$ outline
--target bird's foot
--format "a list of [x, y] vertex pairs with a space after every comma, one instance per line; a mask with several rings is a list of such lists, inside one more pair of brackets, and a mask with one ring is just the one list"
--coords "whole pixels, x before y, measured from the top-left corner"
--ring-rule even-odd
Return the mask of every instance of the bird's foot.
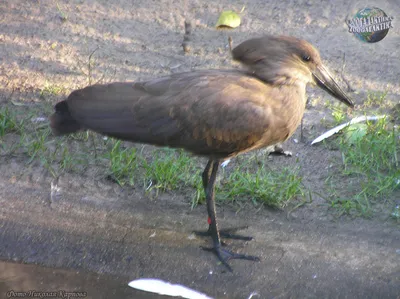
[[[249, 236], [245, 236], [237, 234], [235, 234], [236, 231], [245, 229], [249, 228], [246, 226], [242, 226], [244, 227], [240, 227], [224, 229], [219, 230], [219, 233], [221, 237], [228, 239], [233, 239], [238, 240], [249, 241], [253, 239], [253, 237]], [[199, 236], [205, 237], [212, 236], [211, 229], [210, 227], [207, 231], [194, 231], [195, 234]], [[224, 242], [223, 245], [225, 245]]]
[[269, 155], [283, 155], [287, 157], [291, 157], [293, 155], [292, 152], [288, 151], [285, 151], [281, 146], [277, 145], [275, 145], [273, 151], [269, 152]]
[[218, 258], [223, 265], [231, 272], [233, 272], [231, 267], [228, 263], [228, 261], [234, 259], [238, 259], [254, 261], [260, 261], [260, 258], [255, 256], [248, 255], [235, 253], [224, 248], [219, 245], [218, 245], [211, 248], [206, 247], [202, 247], [203, 250], [210, 251], [217, 255]]

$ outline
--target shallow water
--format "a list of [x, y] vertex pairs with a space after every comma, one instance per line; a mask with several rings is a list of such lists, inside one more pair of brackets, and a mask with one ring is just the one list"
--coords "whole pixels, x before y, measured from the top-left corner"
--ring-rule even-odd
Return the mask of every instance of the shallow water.
[[123, 299], [125, 298], [164, 299], [173, 297], [159, 296], [134, 290], [128, 286], [129, 279], [126, 278], [83, 271], [71, 270], [43, 267], [38, 265], [28, 264], [23, 264], [0, 261], [0, 298], [39, 298], [42, 291], [42, 298], [68, 298], [68, 294], [73, 298], [114, 298]]

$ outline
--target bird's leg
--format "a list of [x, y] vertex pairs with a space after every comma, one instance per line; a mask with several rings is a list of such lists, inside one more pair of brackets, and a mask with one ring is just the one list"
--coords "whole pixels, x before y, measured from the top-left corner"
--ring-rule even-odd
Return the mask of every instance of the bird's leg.
[[228, 250], [223, 248], [221, 242], [220, 235], [216, 218], [216, 209], [214, 197], [215, 185], [216, 178], [219, 164], [219, 161], [209, 161], [205, 170], [206, 173], [210, 173], [209, 178], [205, 191], [206, 195], [207, 209], [209, 217], [209, 231], [211, 235], [213, 243], [213, 248], [202, 248], [206, 250], [212, 251], [216, 254], [220, 261], [231, 271], [233, 271], [227, 262], [231, 259], [243, 259], [255, 261], [259, 261], [258, 257], [241, 254], [234, 253]]
[[206, 191], [210, 178], [211, 174], [211, 168], [213, 161], [211, 160], [209, 160], [202, 174], [202, 178], [203, 186], [204, 190]]
[[[219, 234], [223, 237], [229, 239], [235, 239], [240, 240], [249, 241], [253, 239], [252, 237], [235, 234], [235, 232], [239, 230], [245, 229], [248, 227], [246, 226], [242, 226], [244, 227], [231, 228], [219, 230]], [[206, 193], [207, 192], [207, 188], [210, 180], [212, 169], [213, 160], [209, 160], [202, 174], [202, 177], [203, 187]], [[209, 210], [208, 211], [208, 219], [209, 229], [206, 231], [194, 231], [194, 233], [200, 236], [211, 236], [212, 234], [211, 221], [211, 216]], [[222, 243], [224, 245], [225, 245], [223, 241]], [[217, 166], [218, 168], [218, 163]]]

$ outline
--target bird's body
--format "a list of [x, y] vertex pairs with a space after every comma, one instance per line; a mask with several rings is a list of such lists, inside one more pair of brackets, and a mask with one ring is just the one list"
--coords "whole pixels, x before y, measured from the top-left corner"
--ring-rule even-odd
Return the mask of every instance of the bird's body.
[[[304, 111], [306, 98], [305, 86], [286, 86], [272, 87], [240, 70], [223, 71], [209, 70], [177, 74], [145, 82], [133, 83], [116, 83], [90, 86], [73, 92], [67, 100], [68, 110], [74, 120], [79, 120], [79, 129], [88, 129], [120, 139], [163, 146], [183, 148], [195, 154], [220, 159], [231, 157], [243, 152], [272, 145], [286, 140], [298, 127]], [[53, 117], [53, 126], [62, 133], [62, 126], [57, 126], [57, 118]], [[300, 98], [301, 104], [297, 104]]]
[[335, 82], [322, 64], [317, 50], [307, 42], [291, 37], [268, 37], [245, 41], [232, 51], [233, 58], [246, 66], [248, 70], [207, 70], [176, 74], [144, 82], [130, 83], [114, 83], [106, 85], [96, 85], [73, 91], [68, 98], [55, 106], [56, 111], [51, 117], [51, 125], [54, 133], [58, 135], [68, 134], [81, 130], [92, 130], [102, 134], [129, 141], [185, 149], [197, 155], [206, 156], [209, 160], [202, 177], [206, 195], [209, 220], [209, 233], [213, 239], [213, 249], [224, 264], [229, 268], [227, 260], [234, 258], [256, 260], [255, 257], [236, 254], [221, 247], [220, 234], [217, 225], [214, 198], [214, 185], [218, 168], [221, 161], [241, 153], [281, 143], [293, 134], [300, 123], [305, 109], [306, 99], [306, 84], [315, 82], [329, 93], [351, 107], [352, 103]]

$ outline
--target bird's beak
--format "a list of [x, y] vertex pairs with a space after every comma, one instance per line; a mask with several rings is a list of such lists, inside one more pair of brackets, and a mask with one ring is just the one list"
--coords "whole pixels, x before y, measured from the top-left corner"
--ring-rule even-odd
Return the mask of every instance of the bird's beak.
[[332, 77], [327, 69], [322, 65], [319, 65], [313, 72], [313, 76], [318, 86], [320, 87], [331, 95], [336, 98], [350, 107], [354, 107], [354, 103], [352, 101], [346, 94], [338, 85]]

